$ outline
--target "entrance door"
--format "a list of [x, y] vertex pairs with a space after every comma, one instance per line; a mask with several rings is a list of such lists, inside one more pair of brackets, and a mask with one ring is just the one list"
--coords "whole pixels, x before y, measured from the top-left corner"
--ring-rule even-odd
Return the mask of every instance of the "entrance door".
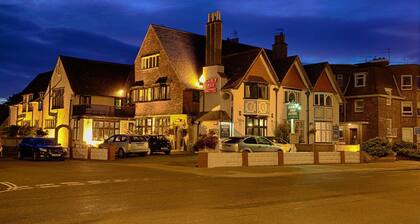
[[353, 144], [358, 144], [359, 140], [358, 142], [357, 128], [351, 128], [350, 131], [350, 143]]

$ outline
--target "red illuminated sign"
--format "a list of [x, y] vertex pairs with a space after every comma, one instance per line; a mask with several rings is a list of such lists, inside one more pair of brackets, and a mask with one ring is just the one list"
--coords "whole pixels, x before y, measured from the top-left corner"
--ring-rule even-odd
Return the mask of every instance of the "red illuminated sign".
[[211, 78], [213, 79], [209, 79], [205, 81], [204, 85], [205, 87], [204, 92], [207, 93], [213, 93], [217, 92], [217, 78]]

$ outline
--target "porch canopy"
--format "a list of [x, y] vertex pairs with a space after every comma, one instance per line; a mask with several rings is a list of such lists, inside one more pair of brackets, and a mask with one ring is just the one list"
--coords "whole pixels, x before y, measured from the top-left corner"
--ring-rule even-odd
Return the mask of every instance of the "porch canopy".
[[231, 121], [230, 117], [227, 113], [226, 111], [220, 110], [216, 110], [218, 111], [214, 111], [204, 112], [198, 117], [196, 121], [198, 122], [207, 121], [216, 121], [227, 122]]

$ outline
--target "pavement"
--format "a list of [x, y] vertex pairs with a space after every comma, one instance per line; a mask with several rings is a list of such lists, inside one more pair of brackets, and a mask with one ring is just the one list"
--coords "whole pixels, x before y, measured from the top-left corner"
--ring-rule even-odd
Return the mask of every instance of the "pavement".
[[118, 223], [166, 223], [171, 224], [184, 223], [293, 223], [345, 223], [420, 223], [420, 162], [410, 161], [400, 161], [388, 163], [334, 165], [314, 165], [271, 167], [222, 168], [204, 169], [195, 167], [196, 155], [179, 154], [170, 156], [158, 155], [143, 157], [134, 157], [113, 161], [93, 161], [67, 160], [63, 162], [55, 161], [21, 161], [10, 159], [0, 159], [0, 223]]

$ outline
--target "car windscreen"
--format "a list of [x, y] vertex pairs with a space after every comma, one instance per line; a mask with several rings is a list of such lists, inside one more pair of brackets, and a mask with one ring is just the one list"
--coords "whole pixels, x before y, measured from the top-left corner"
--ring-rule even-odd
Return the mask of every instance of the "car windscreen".
[[228, 143], [232, 144], [239, 143], [240, 142], [242, 138], [236, 137], [232, 137], [234, 138], [230, 138], [223, 143]]
[[144, 142], [145, 141], [144, 137], [140, 136], [130, 136], [130, 141], [133, 142]]
[[52, 139], [45, 139], [37, 138], [39, 139], [34, 139], [34, 143], [40, 145], [53, 145], [53, 143]]

